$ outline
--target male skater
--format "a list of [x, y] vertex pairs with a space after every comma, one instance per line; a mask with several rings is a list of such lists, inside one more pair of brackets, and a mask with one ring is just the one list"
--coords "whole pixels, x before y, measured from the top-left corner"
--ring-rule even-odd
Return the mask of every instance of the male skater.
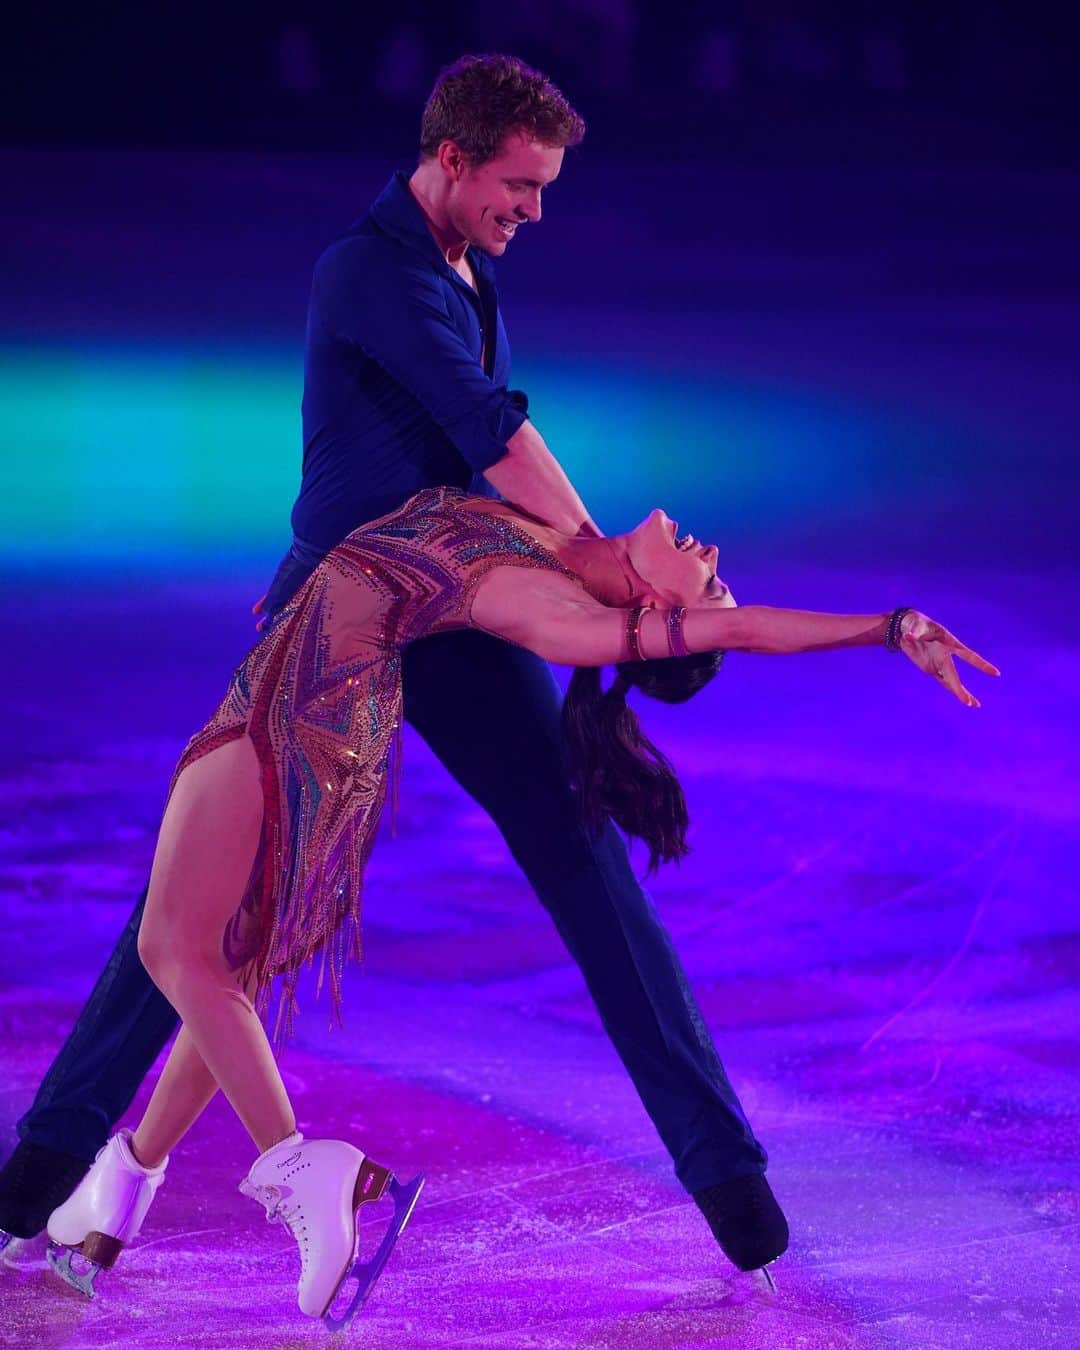
[[[552, 83], [513, 57], [464, 57], [442, 73], [424, 109], [418, 168], [393, 177], [365, 217], [324, 253], [315, 268], [307, 325], [302, 485], [292, 515], [294, 542], [257, 609], [271, 621], [329, 550], [361, 522], [381, 516], [424, 487], [449, 485], [496, 492], [563, 531], [598, 533], [578, 494], [526, 414], [525, 396], [508, 390], [509, 352], [497, 305], [493, 262], [523, 225], [540, 219], [542, 193], [558, 176], [565, 148], [581, 142], [585, 124]], [[584, 829], [562, 768], [559, 691], [547, 666], [531, 653], [473, 630], [427, 638], [407, 649], [403, 671], [405, 716], [458, 783], [490, 813], [582, 972], [609, 1035], [674, 1162], [676, 1175], [701, 1208], [725, 1254], [742, 1270], [761, 1268], [786, 1250], [787, 1224], [763, 1175], [766, 1161], [724, 1072], [665, 931], [632, 873], [621, 836], [609, 820], [596, 834]], [[35, 1235], [76, 1186], [178, 1023], [142, 967], [135, 947], [145, 892], [77, 1022], [18, 1126], [20, 1143], [0, 1174], [0, 1243]]]

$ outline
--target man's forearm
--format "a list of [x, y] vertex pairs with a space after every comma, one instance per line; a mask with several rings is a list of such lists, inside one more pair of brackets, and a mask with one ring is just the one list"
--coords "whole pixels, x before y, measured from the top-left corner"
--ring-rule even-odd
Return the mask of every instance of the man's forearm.
[[592, 520], [585, 506], [563, 469], [531, 422], [526, 421], [508, 441], [508, 454], [485, 471], [485, 476], [505, 499], [570, 536], [580, 534], [599, 536], [601, 532]]

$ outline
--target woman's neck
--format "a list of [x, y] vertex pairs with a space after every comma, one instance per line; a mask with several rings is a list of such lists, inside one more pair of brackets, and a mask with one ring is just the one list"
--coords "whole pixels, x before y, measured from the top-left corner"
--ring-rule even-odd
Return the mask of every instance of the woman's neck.
[[[510, 503], [500, 503], [502, 509], [516, 517], [521, 526], [559, 559], [570, 571], [579, 576], [589, 591], [605, 604], [617, 607], [625, 607], [648, 592], [647, 584], [631, 565], [625, 536], [599, 537], [569, 536]], [[494, 503], [487, 502], [484, 506], [489, 510]]]
[[587, 588], [605, 604], [621, 607], [627, 606], [647, 589], [646, 584], [635, 572], [630, 562], [625, 540], [622, 536], [594, 538], [558, 536], [556, 537], [555, 552], [562, 562], [582, 579]]

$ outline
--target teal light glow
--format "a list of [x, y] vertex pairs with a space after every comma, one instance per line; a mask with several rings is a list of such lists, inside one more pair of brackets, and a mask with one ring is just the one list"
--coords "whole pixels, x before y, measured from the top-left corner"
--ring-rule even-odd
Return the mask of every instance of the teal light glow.
[[167, 557], [218, 549], [241, 555], [288, 542], [288, 510], [298, 479], [300, 364], [294, 356], [212, 358], [200, 353], [141, 354], [87, 351], [7, 354], [0, 375], [0, 416], [6, 444], [10, 493], [0, 506], [4, 549], [19, 556]]
[[858, 502], [870, 488], [867, 472], [884, 435], [884, 418], [774, 388], [697, 381], [639, 368], [574, 368], [522, 361], [518, 363], [537, 421], [588, 502], [596, 502], [610, 529], [624, 528], [657, 504], [701, 531], [763, 509], [783, 520], [794, 510], [826, 505], [830, 512]]
[[[85, 349], [8, 352], [0, 367], [0, 414], [6, 450], [8, 490], [0, 507], [0, 551], [25, 561], [78, 559], [206, 562], [273, 556], [287, 544], [289, 512], [299, 480], [301, 361], [297, 351]], [[898, 431], [885, 418], [776, 390], [700, 382], [639, 368], [565, 366], [525, 354], [518, 361], [516, 378], [528, 391], [536, 421], [605, 529], [625, 529], [653, 505], [662, 505], [696, 531], [737, 528], [741, 519], [782, 521], [793, 513], [854, 509], [875, 490], [868, 466], [879, 481]]]

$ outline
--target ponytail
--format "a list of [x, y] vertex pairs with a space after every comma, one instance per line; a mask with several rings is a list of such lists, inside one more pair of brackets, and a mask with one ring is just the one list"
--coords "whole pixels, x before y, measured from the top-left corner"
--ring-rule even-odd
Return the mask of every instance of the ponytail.
[[629, 682], [621, 672], [608, 690], [603, 692], [599, 668], [580, 668], [573, 674], [563, 707], [562, 720], [566, 756], [572, 787], [577, 791], [586, 827], [597, 830], [609, 815], [626, 834], [643, 840], [649, 851], [648, 873], [654, 872], [660, 863], [678, 860], [689, 851], [684, 839], [689, 821], [685, 797], [669, 759], [643, 734], [636, 712], [625, 702]]
[[604, 692], [601, 668], [584, 667], [574, 670], [563, 706], [562, 725], [567, 770], [587, 827], [596, 831], [609, 815], [627, 835], [641, 839], [649, 850], [648, 875], [662, 863], [677, 861], [689, 853], [685, 838], [689, 822], [686, 798], [669, 758], [644, 735], [636, 712], [627, 704], [626, 695], [632, 685], [652, 697], [671, 703], [685, 702], [715, 675], [722, 662], [722, 652], [706, 652], [673, 659], [624, 662], [617, 666], [613, 684]]

